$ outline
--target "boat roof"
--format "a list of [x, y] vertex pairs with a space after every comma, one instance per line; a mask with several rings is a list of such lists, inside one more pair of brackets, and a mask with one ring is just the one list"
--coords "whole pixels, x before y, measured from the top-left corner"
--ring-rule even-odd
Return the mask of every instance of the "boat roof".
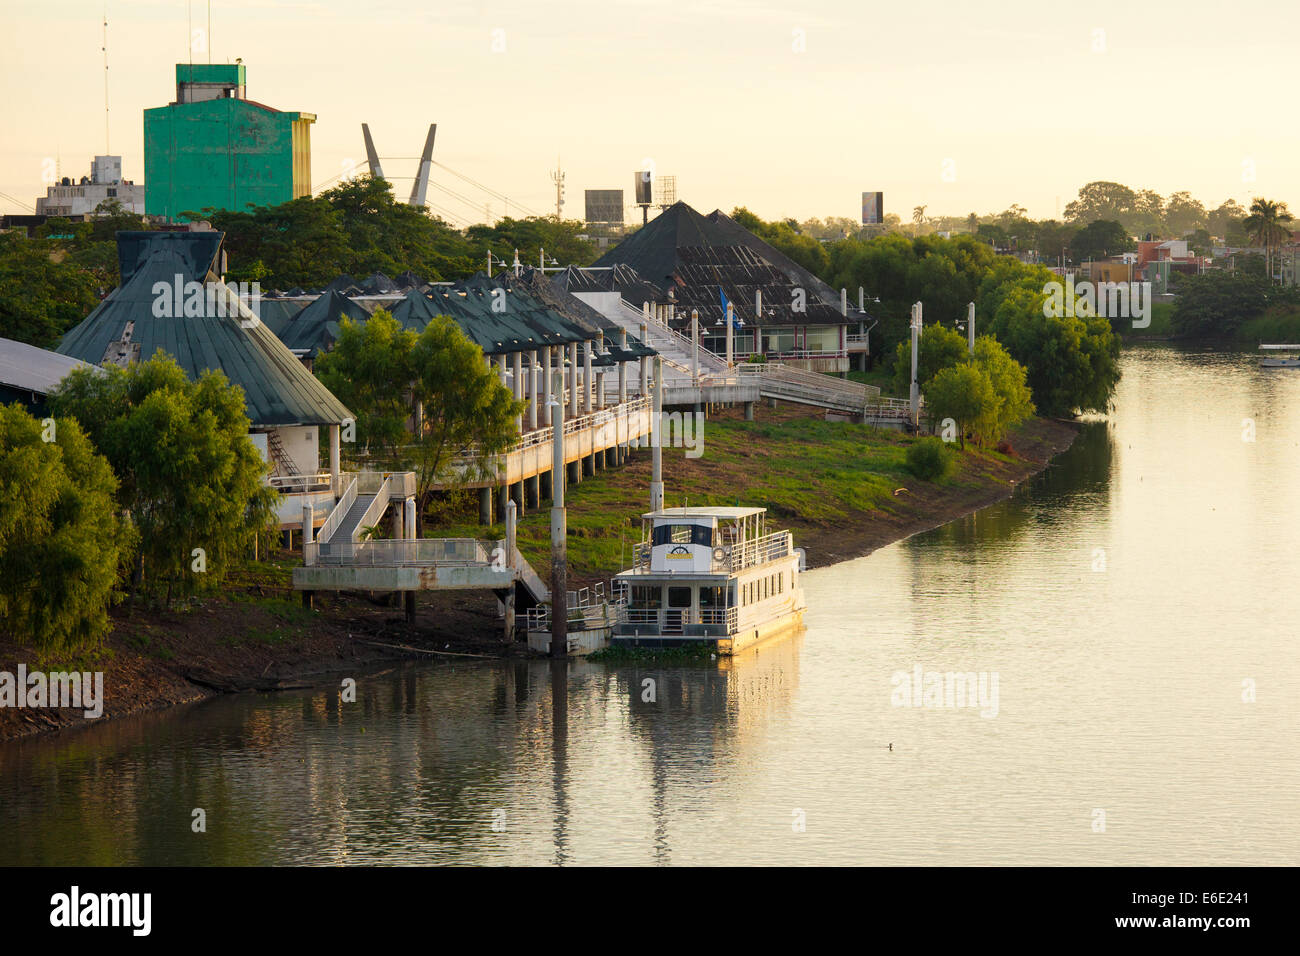
[[738, 519], [758, 515], [765, 513], [766, 509], [758, 507], [683, 507], [679, 508], [670, 508], [644, 513], [642, 518], [673, 517], [708, 517], [720, 519]]
[[1300, 344], [1260, 344], [1259, 349], [1278, 350], [1300, 350]]

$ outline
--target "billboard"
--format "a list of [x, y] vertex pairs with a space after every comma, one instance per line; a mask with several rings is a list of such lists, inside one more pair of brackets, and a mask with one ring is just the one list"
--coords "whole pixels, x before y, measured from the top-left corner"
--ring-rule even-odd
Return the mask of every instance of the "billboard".
[[883, 224], [883, 192], [862, 192], [862, 224]]
[[653, 203], [652, 196], [653, 179], [651, 170], [643, 170], [635, 173], [634, 186], [637, 205], [649, 205]]
[[585, 221], [589, 223], [624, 223], [624, 192], [620, 189], [586, 189], [585, 194]]

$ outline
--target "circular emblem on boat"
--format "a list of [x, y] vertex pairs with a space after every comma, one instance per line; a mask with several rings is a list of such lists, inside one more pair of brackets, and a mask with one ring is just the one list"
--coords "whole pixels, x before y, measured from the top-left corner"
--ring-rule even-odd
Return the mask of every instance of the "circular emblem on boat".
[[713, 561], [720, 562], [725, 559], [727, 552], [721, 547], [716, 547], [713, 552]]
[[671, 559], [691, 558], [691, 553], [688, 547], [679, 544], [673, 547], [668, 551], [666, 556]]

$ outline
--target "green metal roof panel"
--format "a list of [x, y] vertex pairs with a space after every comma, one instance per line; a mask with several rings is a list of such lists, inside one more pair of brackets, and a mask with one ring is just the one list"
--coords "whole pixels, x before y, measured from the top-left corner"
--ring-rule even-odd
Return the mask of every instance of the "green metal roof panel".
[[247, 413], [254, 426], [337, 424], [353, 416], [302, 364], [263, 322], [250, 322], [245, 326], [236, 310], [237, 298], [223, 285], [216, 291], [224, 297], [226, 315], [181, 316], [155, 315], [155, 284], [172, 286], [179, 274], [183, 283], [199, 279], [187, 270], [192, 257], [179, 254], [174, 243], [163, 242], [139, 265], [131, 279], [118, 288], [84, 320], [65, 335], [57, 351], [93, 364], [102, 364], [111, 345], [122, 341], [130, 323], [130, 344], [139, 346], [139, 358], [146, 361], [159, 351], [167, 352], [192, 379], [208, 369], [218, 369], [244, 390]]

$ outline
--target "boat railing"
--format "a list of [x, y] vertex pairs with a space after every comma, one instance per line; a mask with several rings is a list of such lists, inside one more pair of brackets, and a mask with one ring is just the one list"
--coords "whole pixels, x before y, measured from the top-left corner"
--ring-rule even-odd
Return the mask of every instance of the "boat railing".
[[654, 633], [682, 633], [689, 634], [694, 631], [702, 635], [721, 633], [728, 634], [735, 632], [738, 621], [738, 608], [734, 607], [697, 608], [627, 608], [622, 611], [620, 621], [624, 631], [642, 628]]
[[759, 565], [788, 556], [793, 553], [792, 533], [787, 530], [773, 533], [757, 539], [743, 542], [730, 546], [729, 554], [724, 553], [724, 559], [720, 563], [727, 570], [735, 571]]

